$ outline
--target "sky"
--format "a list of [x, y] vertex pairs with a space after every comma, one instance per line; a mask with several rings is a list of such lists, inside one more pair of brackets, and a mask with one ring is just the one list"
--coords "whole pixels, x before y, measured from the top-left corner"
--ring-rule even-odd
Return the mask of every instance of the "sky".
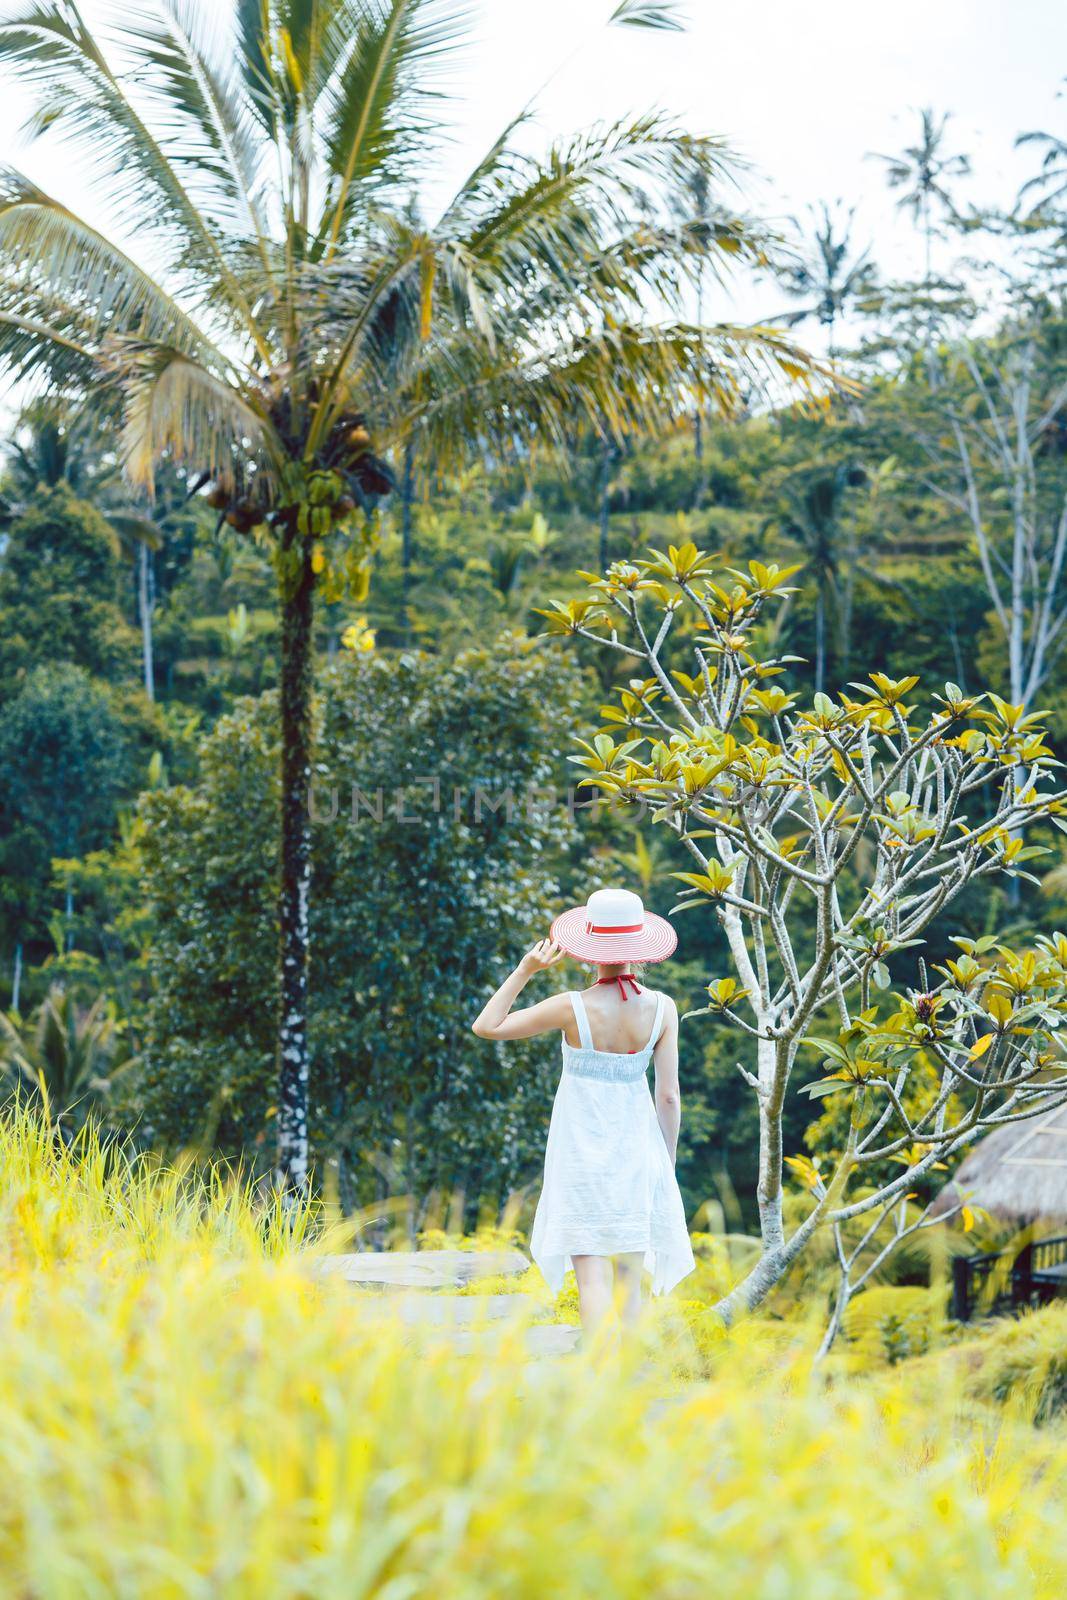
[[[1067, 5], [1063, 0], [897, 0], [893, 8], [850, 0], [752, 0], [746, 5], [715, 0], [688, 0], [689, 29], [684, 35], [604, 27], [617, 0], [473, 0], [473, 44], [448, 70], [461, 99], [458, 119], [426, 180], [429, 204], [462, 178], [507, 122], [536, 94], [537, 116], [523, 139], [541, 147], [592, 122], [663, 107], [693, 132], [721, 135], [751, 164], [743, 208], [778, 223], [824, 200], [857, 205], [854, 240], [871, 251], [886, 277], [921, 275], [923, 248], [909, 220], [895, 210], [881, 164], [867, 157], [870, 151], [896, 152], [916, 139], [922, 106], [951, 113], [948, 147], [970, 155], [975, 175], [958, 186], [959, 201], [1010, 205], [1021, 181], [1034, 172], [1038, 158], [1034, 150], [1012, 148], [1017, 132], [1038, 127], [1067, 137]], [[16, 135], [26, 103], [6, 84], [0, 102], [0, 148], [42, 186], [98, 224], [103, 217], [86, 199], [86, 177], [62, 148], [44, 142], [19, 150]], [[784, 309], [780, 293], [766, 283], [760, 288], [744, 285], [707, 307], [710, 318], [749, 320]], [[820, 330], [805, 327], [802, 336], [819, 349]], [[99, 0], [85, 0], [89, 20], [100, 10]], [[111, 6], [136, 18], [140, 5]]]
[[[1013, 148], [1017, 133], [1037, 127], [1067, 137], [1067, 6], [1063, 0], [897, 0], [893, 7], [856, 0], [748, 0], [688, 0], [689, 30], [683, 35], [602, 27], [612, 0], [488, 0], [478, 8], [479, 38], [465, 72], [468, 94], [463, 143], [477, 149], [555, 72], [540, 99], [539, 127], [545, 140], [589, 121], [661, 105], [694, 132], [722, 135], [752, 165], [746, 191], [747, 206], [766, 219], [782, 221], [826, 200], [857, 206], [854, 234], [858, 246], [868, 245], [886, 277], [922, 274], [923, 248], [885, 183], [884, 167], [867, 152], [895, 153], [917, 140], [921, 108], [950, 113], [947, 148], [969, 154], [975, 174], [958, 185], [959, 202], [1009, 204], [1040, 159], [1032, 147]], [[752, 317], [781, 306], [767, 287], [712, 308], [712, 315]]]

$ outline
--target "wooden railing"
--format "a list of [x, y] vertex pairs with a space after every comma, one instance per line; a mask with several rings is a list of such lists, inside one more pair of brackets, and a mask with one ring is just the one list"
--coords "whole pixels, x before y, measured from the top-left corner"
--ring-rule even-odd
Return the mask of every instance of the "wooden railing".
[[1022, 1249], [1013, 1248], [972, 1257], [953, 1258], [953, 1317], [966, 1322], [978, 1311], [985, 1315], [1005, 1314], [1046, 1303], [1061, 1294], [1067, 1293], [1067, 1234], [1028, 1242]]

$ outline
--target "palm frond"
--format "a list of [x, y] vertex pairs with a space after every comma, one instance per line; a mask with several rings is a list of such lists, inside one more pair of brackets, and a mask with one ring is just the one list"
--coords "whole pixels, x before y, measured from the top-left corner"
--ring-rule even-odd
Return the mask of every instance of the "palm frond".
[[358, 22], [352, 34], [347, 56], [319, 98], [328, 171], [333, 178], [320, 227], [327, 254], [331, 256], [351, 219], [365, 185], [373, 178], [376, 196], [412, 179], [430, 136], [440, 139], [440, 128], [432, 125], [427, 113], [435, 98], [430, 85], [432, 74], [455, 51], [468, 30], [472, 12], [467, 0], [366, 0], [358, 9]]
[[415, 406], [403, 426], [417, 425], [427, 445], [441, 461], [455, 460], [474, 438], [506, 451], [522, 443], [565, 457], [577, 429], [585, 426], [619, 440], [642, 429], [665, 429], [697, 404], [726, 416], [738, 414], [756, 394], [800, 386], [814, 401], [834, 387], [832, 374], [776, 329], [722, 324], [710, 329], [677, 323], [654, 326], [629, 322], [562, 343], [553, 351], [502, 352], [495, 361], [483, 350], [480, 361], [469, 344], [436, 350], [422, 374], [425, 399]]
[[665, 31], [683, 32], [687, 26], [684, 9], [678, 0], [622, 0], [609, 19], [610, 25], [628, 26]]
[[281, 92], [275, 76], [271, 35], [274, 8], [269, 0], [235, 0], [235, 17], [237, 40], [237, 69], [241, 76], [249, 106], [272, 143], [278, 139], [281, 119]]
[[48, 298], [54, 296], [80, 308], [83, 314], [82, 337], [99, 339], [106, 332], [118, 331], [145, 339], [160, 338], [205, 358], [223, 359], [203, 330], [160, 284], [115, 245], [15, 170], [0, 167], [0, 259], [10, 262], [30, 293]]
[[143, 121], [72, 0], [43, 0], [23, 6], [0, 24], [0, 68], [6, 67], [25, 84], [36, 105], [29, 124], [30, 132], [54, 130], [90, 151], [95, 169], [112, 200], [131, 208], [171, 247], [171, 268], [182, 272], [219, 314], [225, 309], [268, 361], [271, 354], [252, 314], [249, 297], [227, 257], [225, 238], [192, 200], [174, 166]]
[[1040, 130], [1032, 130], [1017, 135], [1015, 145], [1036, 144], [1045, 148], [1039, 171], [1022, 185], [1019, 192], [1019, 200], [1037, 191], [1043, 191], [1035, 203], [1034, 211], [1046, 205], [1055, 205], [1067, 192], [1067, 140]]
[[184, 175], [186, 188], [217, 225], [256, 241], [266, 277], [272, 276], [267, 248], [268, 227], [260, 206], [259, 191], [266, 152], [259, 137], [253, 109], [238, 84], [233, 68], [235, 41], [231, 14], [222, 8], [206, 7], [191, 0], [164, 0], [157, 17], [138, 15], [135, 25], [127, 27], [123, 34], [169, 161]]
[[0, 284], [0, 371], [16, 382], [37, 379], [56, 390], [88, 389], [98, 372], [97, 353], [91, 346], [79, 339], [70, 327], [26, 314], [4, 303], [8, 298], [5, 285]]
[[739, 164], [721, 141], [695, 139], [655, 115], [590, 131], [553, 149], [544, 162], [513, 160], [507, 168], [500, 161], [454, 202], [445, 214], [439, 231], [457, 240], [484, 275], [483, 293], [492, 281], [495, 292], [526, 292], [532, 270], [559, 276], [589, 253], [600, 253], [604, 240], [631, 230], [636, 217], [655, 222], [658, 192], [676, 191], [699, 165], [712, 181], [733, 180]]
[[[428, 235], [410, 227], [399, 217], [382, 218], [381, 241], [387, 247], [376, 260], [351, 267], [343, 262], [318, 268], [312, 279], [312, 294], [322, 310], [315, 324], [317, 344], [330, 355], [320, 383], [321, 396], [309, 437], [310, 448], [322, 440], [353, 387], [386, 387], [403, 381], [403, 370], [412, 350], [423, 340], [428, 311], [424, 303], [427, 279], [432, 283], [433, 244]], [[331, 286], [330, 294], [322, 296], [323, 280]]]
[[531, 270], [520, 297], [499, 295], [492, 277], [460, 245], [438, 249], [438, 273], [457, 324], [467, 324], [491, 342], [524, 341], [532, 348], [558, 336], [559, 327], [586, 328], [606, 320], [627, 321], [641, 316], [651, 293], [674, 313], [681, 314], [684, 290], [698, 284], [709, 271], [716, 281], [724, 282], [739, 261], [764, 264], [770, 244], [761, 232], [737, 219], [719, 224], [662, 225], [639, 223], [620, 235], [601, 238], [594, 248], [555, 257], [549, 270]]
[[219, 480], [243, 484], [258, 475], [270, 491], [271, 466], [281, 463], [281, 448], [269, 421], [227, 383], [189, 357], [185, 352], [156, 344], [142, 347], [123, 343], [111, 353], [111, 363], [122, 378], [125, 402], [120, 452], [128, 479], [152, 497], [155, 465], [164, 454], [179, 462], [185, 462]]

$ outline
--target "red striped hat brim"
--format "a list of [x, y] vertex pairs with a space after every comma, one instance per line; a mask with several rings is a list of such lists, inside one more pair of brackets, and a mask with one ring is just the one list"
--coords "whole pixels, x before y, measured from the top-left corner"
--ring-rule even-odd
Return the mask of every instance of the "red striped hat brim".
[[587, 907], [583, 905], [568, 909], [555, 918], [550, 928], [550, 938], [572, 956], [580, 960], [610, 964], [634, 961], [654, 963], [667, 959], [677, 947], [677, 933], [672, 924], [657, 914], [646, 912], [644, 926], [639, 932], [590, 932]]

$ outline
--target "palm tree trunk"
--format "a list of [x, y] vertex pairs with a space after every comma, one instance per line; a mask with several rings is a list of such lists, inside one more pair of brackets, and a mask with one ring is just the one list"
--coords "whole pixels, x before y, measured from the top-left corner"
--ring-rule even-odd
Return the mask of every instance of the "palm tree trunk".
[[924, 352], [928, 373], [931, 369], [933, 358], [933, 310], [931, 302], [932, 262], [932, 225], [928, 193], [924, 190], [922, 200], [922, 225], [925, 243], [924, 278], [924, 292], [926, 299], [924, 338]]
[[[704, 460], [704, 417], [701, 401], [697, 399], [694, 416], [694, 450], [697, 469], [697, 479], [693, 505], [694, 510], [701, 509], [707, 496], [708, 484], [707, 473]], [[701, 271], [698, 281], [696, 306], [698, 326], [703, 327], [703, 275]]]
[[313, 579], [309, 545], [292, 526], [286, 533], [284, 548], [297, 544], [302, 556], [298, 583], [283, 587], [280, 680], [281, 771], [280, 868], [278, 911], [279, 935], [278, 1119], [277, 1182], [286, 1189], [303, 1189], [308, 1179], [308, 1099], [309, 1055], [308, 1032], [309, 900], [311, 866], [311, 832], [307, 798], [310, 781], [312, 661]]
[[600, 484], [599, 533], [599, 570], [605, 574], [608, 566], [609, 496], [611, 467], [614, 455], [614, 448], [606, 435], [602, 442]]
[[154, 701], [154, 673], [152, 623], [152, 601], [150, 591], [150, 553], [148, 545], [142, 541], [139, 546], [138, 569], [138, 600], [140, 615], [142, 638], [143, 670], [145, 692], [150, 701]]
[[409, 595], [413, 549], [412, 526], [412, 508], [414, 484], [414, 443], [410, 438], [405, 449], [401, 493], [401, 516], [402, 604], [405, 640], [410, 643], [411, 635], [411, 620], [409, 610]]
[[825, 601], [821, 586], [817, 591], [815, 605], [815, 693], [823, 692], [825, 681]]
[[838, 657], [836, 668], [839, 679], [843, 679], [849, 670], [851, 649], [853, 609], [858, 559], [857, 539], [855, 526], [853, 522], [848, 533], [844, 578], [839, 590]]

